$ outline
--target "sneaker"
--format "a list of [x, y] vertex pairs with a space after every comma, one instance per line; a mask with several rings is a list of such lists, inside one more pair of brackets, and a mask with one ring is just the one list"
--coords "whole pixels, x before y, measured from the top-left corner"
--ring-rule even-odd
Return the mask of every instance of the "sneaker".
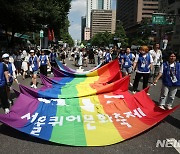
[[12, 102], [9, 98], [8, 100], [8, 101], [11, 106]]
[[162, 105], [161, 105], [158, 107], [162, 109], [165, 110], [167, 109]]
[[148, 96], [150, 96], [150, 93], [147, 93]]
[[5, 108], [5, 114], [8, 114], [10, 112], [9, 108]]
[[165, 107], [168, 109], [169, 110], [173, 109], [172, 108], [172, 106], [169, 105]]
[[31, 88], [34, 88], [34, 84], [33, 85], [32, 83]]
[[34, 88], [37, 89], [37, 87], [38, 86], [34, 85]]
[[131, 92], [134, 94], [136, 94], [136, 91]]

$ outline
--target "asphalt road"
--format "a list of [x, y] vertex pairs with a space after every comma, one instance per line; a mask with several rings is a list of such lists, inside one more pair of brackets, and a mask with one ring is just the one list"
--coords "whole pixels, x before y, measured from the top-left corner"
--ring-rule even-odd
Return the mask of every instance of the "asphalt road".
[[[62, 154], [128, 154], [152, 154], [150, 153], [157, 154], [174, 154], [179, 152], [175, 148], [171, 147], [162, 148], [160, 147], [156, 147], [157, 140], [161, 140], [161, 141], [166, 139], [173, 138], [180, 141], [180, 110], [178, 109], [161, 122], [150, 129], [135, 137], [130, 139], [123, 142], [108, 146], [102, 147], [77, 147], [69, 146], [58, 144], [56, 144], [42, 140], [20, 132], [1, 123], [0, 124], [0, 154], [8, 154], [6, 153], [13, 154], [53, 154], [57, 153]], [[161, 81], [160, 80], [156, 86], [152, 86], [150, 90], [150, 95], [151, 99], [157, 102], [159, 98], [161, 85]], [[18, 76], [19, 83], [29, 86], [31, 81], [29, 77], [25, 80], [22, 80], [22, 76]], [[180, 101], [180, 90], [179, 90], [174, 101], [174, 105], [178, 105]], [[77, 69], [78, 68], [73, 65], [73, 61], [66, 60], [68, 66], [72, 68]], [[88, 70], [92, 68], [96, 65], [92, 64], [87, 67], [81, 69]], [[11, 96], [14, 101], [16, 98], [15, 94], [12, 92]], [[18, 90], [18, 85], [13, 83], [13, 87]], [[41, 85], [39, 79], [38, 80], [38, 87], [42, 86]], [[134, 75], [132, 75], [131, 79], [133, 83]], [[140, 82], [139, 89], [141, 89], [142, 85]], [[4, 112], [1, 108], [0, 113]], [[130, 90], [131, 93], [131, 87]], [[51, 76], [53, 75], [48, 75]]]

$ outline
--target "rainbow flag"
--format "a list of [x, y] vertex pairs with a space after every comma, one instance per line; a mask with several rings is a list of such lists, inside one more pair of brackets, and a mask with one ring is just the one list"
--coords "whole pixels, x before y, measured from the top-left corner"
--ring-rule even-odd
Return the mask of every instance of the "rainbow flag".
[[[93, 77], [97, 76], [102, 78], [103, 77], [107, 77], [112, 76], [118, 73], [122, 73], [120, 71], [119, 62], [117, 58], [116, 60], [112, 61], [109, 63], [103, 66], [98, 69], [94, 68], [95, 69], [91, 69], [94, 71], [88, 71], [81, 73], [75, 72], [68, 70], [67, 71], [68, 68], [67, 66], [66, 68], [67, 68], [67, 69], [64, 69], [64, 68], [60, 67], [58, 68], [60, 69], [54, 68], [53, 69], [54, 73], [53, 71], [55, 77]], [[56, 60], [57, 64], [61, 63], [60, 62]], [[122, 78], [122, 74], [120, 74], [121, 76]], [[66, 66], [64, 66], [62, 66], [64, 67]]]
[[[75, 146], [102, 146], [114, 144], [126, 140], [139, 134], [150, 128], [159, 122], [178, 108], [180, 106], [177, 106], [171, 110], [163, 110], [156, 106], [155, 104], [146, 93], [147, 89], [141, 91], [133, 95], [128, 92], [129, 80], [129, 76], [110, 82], [108, 78], [111, 78], [112, 73], [116, 75], [114, 70], [119, 71], [118, 69], [110, 66], [116, 62], [112, 62], [112, 63], [96, 70], [96, 74], [94, 71], [82, 76], [80, 75], [68, 77], [56, 77], [57, 80], [53, 79], [45, 78], [46, 85], [38, 90], [33, 90], [20, 84], [21, 92], [10, 110], [10, 114], [0, 114], [0, 121], [20, 131], [45, 140], [57, 143]], [[111, 70], [106, 69], [108, 65]], [[71, 80], [66, 82], [66, 78]]]
[[73, 74], [86, 74], [90, 72], [94, 71], [101, 67], [102, 63], [101, 63], [92, 69], [88, 71], [86, 71], [82, 73], [79, 72], [64, 65], [59, 61], [56, 59], [56, 63], [57, 63], [59, 69], [62, 71]]
[[123, 92], [117, 91], [97, 95], [93, 95], [85, 97], [62, 99], [54, 99], [32, 98], [23, 94], [20, 94], [11, 110], [9, 114], [5, 115], [0, 115], [0, 121], [18, 130], [36, 137], [53, 142], [63, 144], [77, 146], [102, 146], [109, 145], [123, 141], [136, 135], [150, 128], [174, 111], [177, 107], [171, 110], [163, 110], [156, 106], [152, 100], [147, 95], [145, 91], [142, 91], [132, 96], [128, 91]]
[[120, 79], [114, 82], [109, 84], [95, 83], [88, 83], [88, 82], [76, 84], [75, 83], [64, 85], [66, 84], [57, 84], [45, 86], [41, 88], [35, 89], [33, 89], [23, 85], [19, 85], [20, 92], [30, 97], [37, 98], [47, 98], [45, 99], [52, 98], [56, 99], [59, 98], [69, 98], [82, 97], [91, 95], [104, 93], [114, 91], [118, 89], [121, 91], [127, 91], [128, 89], [129, 82], [130, 78], [128, 75], [127, 77]]
[[[118, 87], [125, 79], [127, 84], [129, 80], [129, 77], [122, 79], [122, 77], [121, 73], [119, 69], [119, 65], [117, 60], [114, 61], [102, 67], [95, 71], [83, 75], [77, 74], [79, 75], [71, 75], [73, 74], [63, 77], [55, 77], [51, 79], [41, 75], [41, 79], [45, 86], [41, 88], [37, 89], [32, 89], [28, 87], [21, 85], [19, 86], [21, 93], [25, 94], [31, 97], [53, 98], [66, 98], [81, 97], [100, 93], [101, 92], [108, 92]], [[128, 88], [128, 85], [124, 87]], [[61, 70], [56, 70], [59, 71]]]

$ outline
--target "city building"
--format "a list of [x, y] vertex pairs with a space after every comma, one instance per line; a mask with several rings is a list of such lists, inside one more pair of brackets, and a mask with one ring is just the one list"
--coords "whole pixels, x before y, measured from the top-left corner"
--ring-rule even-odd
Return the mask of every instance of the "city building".
[[85, 40], [84, 39], [84, 32], [86, 25], [86, 16], [82, 16], [81, 19], [81, 41]]
[[96, 9], [109, 10], [111, 9], [111, 0], [87, 0], [86, 3], [87, 3], [86, 6], [87, 7], [86, 14], [86, 18], [87, 16], [86, 21], [86, 27], [90, 28], [91, 22], [91, 11]]
[[106, 32], [106, 31], [113, 34], [115, 32], [116, 20], [116, 15], [115, 11], [109, 10], [92, 10], [91, 15], [91, 38], [96, 34], [100, 32]]
[[160, 13], [164, 13], [166, 16], [167, 17], [172, 19], [173, 17], [174, 23], [174, 24], [167, 25], [161, 26], [162, 28], [161, 34], [162, 36], [162, 41], [164, 38], [168, 39], [168, 47], [172, 48], [174, 51], [178, 51], [180, 54], [180, 1], [178, 0], [160, 0], [159, 3], [159, 11]]
[[125, 29], [132, 27], [136, 25], [142, 21], [142, 19], [147, 18], [152, 18], [152, 13], [157, 12], [158, 10], [158, 0], [117, 0], [117, 5], [116, 10], [117, 8], [116, 15], [116, 20], [122, 22]]
[[84, 33], [84, 40], [90, 40], [90, 28], [86, 27], [85, 26]]

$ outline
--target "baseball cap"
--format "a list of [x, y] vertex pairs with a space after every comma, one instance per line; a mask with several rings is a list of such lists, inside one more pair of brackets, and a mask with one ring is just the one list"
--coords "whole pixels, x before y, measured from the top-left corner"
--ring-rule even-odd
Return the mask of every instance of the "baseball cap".
[[30, 50], [30, 53], [34, 53], [34, 50]]
[[9, 58], [9, 54], [6, 53], [2, 55], [2, 58]]

